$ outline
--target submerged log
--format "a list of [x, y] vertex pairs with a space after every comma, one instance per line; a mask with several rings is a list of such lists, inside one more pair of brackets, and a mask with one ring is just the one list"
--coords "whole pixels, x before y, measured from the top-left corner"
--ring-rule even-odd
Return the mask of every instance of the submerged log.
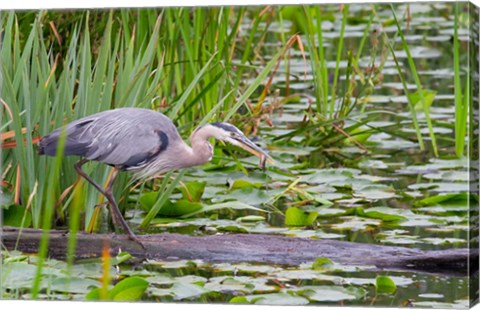
[[[332, 240], [321, 240], [261, 234], [233, 234], [194, 236], [168, 233], [145, 235], [137, 235], [145, 249], [125, 235], [111, 234], [95, 234], [77, 233], [76, 259], [99, 257], [105, 244], [109, 246], [112, 255], [116, 255], [119, 251], [126, 251], [138, 259], [187, 260], [199, 259], [205, 262], [255, 262], [285, 265], [298, 265], [302, 263], [314, 261], [317, 257], [326, 257], [337, 263], [354, 266], [369, 266], [376, 270], [405, 270], [454, 275], [467, 275], [468, 271], [478, 271], [478, 249], [472, 251], [468, 248], [428, 251], [403, 247], [379, 245]], [[4, 226], [1, 237], [2, 247], [27, 253], [38, 253], [42, 231], [34, 229], [19, 229]], [[54, 230], [49, 232], [48, 256], [52, 258], [66, 259], [69, 236], [67, 231]]]

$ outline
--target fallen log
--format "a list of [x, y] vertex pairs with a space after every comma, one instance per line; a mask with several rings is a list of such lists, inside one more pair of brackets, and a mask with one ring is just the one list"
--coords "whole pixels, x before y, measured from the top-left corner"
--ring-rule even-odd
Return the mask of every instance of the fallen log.
[[[138, 236], [145, 249], [125, 235], [111, 234], [95, 234], [77, 233], [76, 259], [99, 257], [105, 244], [109, 246], [112, 255], [116, 255], [119, 251], [126, 251], [138, 259], [187, 260], [199, 259], [206, 262], [255, 262], [285, 265], [298, 265], [305, 262], [311, 262], [320, 257], [326, 257], [337, 263], [355, 266], [371, 266], [375, 270], [405, 270], [454, 275], [467, 275], [467, 271], [478, 271], [479, 251], [466, 248], [428, 251], [403, 247], [379, 245], [332, 240], [321, 240], [261, 234], [232, 234], [197, 236], [168, 233], [144, 235]], [[42, 230], [4, 227], [1, 236], [2, 247], [11, 250], [15, 249], [25, 253], [38, 253]], [[52, 258], [65, 259], [67, 255], [68, 231], [51, 230], [49, 236], [48, 256]]]

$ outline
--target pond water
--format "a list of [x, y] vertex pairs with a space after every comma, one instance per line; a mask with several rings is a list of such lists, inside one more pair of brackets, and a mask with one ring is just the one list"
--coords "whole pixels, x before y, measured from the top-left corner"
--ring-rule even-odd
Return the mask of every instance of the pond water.
[[[455, 157], [454, 132], [455, 108], [454, 104], [452, 43], [453, 21], [449, 4], [409, 4], [411, 19], [405, 36], [424, 88], [437, 91], [429, 113], [439, 148], [439, 159], [433, 156], [425, 114], [419, 110], [417, 115], [427, 150], [420, 150], [407, 100], [392, 56], [385, 59], [382, 69], [382, 81], [375, 86], [370, 96], [359, 98], [358, 112], [352, 112], [343, 125], [347, 127], [368, 118], [368, 122], [360, 128], [368, 129], [361, 142], [368, 152], [343, 137], [344, 142], [328, 144], [314, 138], [324, 130], [321, 121], [315, 126], [307, 122], [315, 96], [313, 92], [314, 74], [310, 65], [305, 66], [300, 50], [291, 53], [288, 82], [286, 69], [281, 66], [275, 76], [273, 88], [278, 89], [275, 96], [266, 99], [272, 105], [289, 93], [291, 100], [272, 110], [270, 116], [273, 126], [262, 125], [258, 130], [258, 143], [267, 149], [276, 162], [264, 171], [257, 169], [258, 159], [253, 157], [238, 159], [249, 171], [239, 173], [236, 161], [226, 161], [217, 155], [211, 164], [188, 170], [181, 182], [200, 192], [202, 204], [218, 207], [209, 212], [202, 209], [195, 214], [186, 211], [178, 217], [157, 216], [148, 233], [173, 232], [194, 235], [225, 233], [246, 233], [277, 234], [300, 238], [332, 239], [433, 250], [468, 247], [469, 217], [472, 203], [469, 199], [469, 159]], [[318, 304], [326, 305], [415, 306], [421, 307], [466, 308], [469, 304], [469, 277], [394, 271], [376, 272], [336, 264], [319, 270], [312, 267], [312, 262], [290, 267], [260, 264], [209, 264], [199, 261], [148, 261], [138, 265], [131, 265], [127, 262], [110, 271], [113, 277], [142, 276], [150, 283], [143, 300], [160, 301], [218, 302], [294, 305]], [[74, 266], [73, 274], [79, 280], [63, 291], [63, 281], [45, 282], [50, 289], [45, 298], [83, 298], [94, 281], [102, 267], [100, 261], [86, 261]], [[357, 23], [346, 24], [344, 48], [355, 51], [359, 45], [371, 13], [368, 5], [350, 5], [350, 16], [358, 18]], [[333, 55], [338, 44], [342, 18], [338, 6], [332, 6], [327, 9], [336, 19], [323, 22], [325, 50]], [[282, 25], [270, 25], [264, 44], [274, 53], [279, 47], [279, 33], [289, 33], [294, 24], [286, 22]], [[380, 30], [392, 37], [396, 31], [389, 5], [379, 5], [377, 18], [385, 23]], [[141, 223], [143, 217], [142, 208], [149, 206], [148, 198], [131, 195], [131, 200], [138, 208], [128, 212], [132, 226]], [[396, 292], [382, 293], [376, 289], [376, 278], [382, 275], [388, 276], [396, 285]], [[396, 54], [405, 71], [408, 67], [405, 51], [397, 37]], [[286, 213], [299, 211], [306, 216], [303, 222], [296, 223], [286, 220]], [[52, 259], [46, 273], [60, 274], [64, 263]], [[15, 273], [16, 281], [7, 281], [14, 291], [21, 288], [22, 278], [28, 271]], [[339, 90], [344, 89], [347, 60], [340, 65]], [[364, 71], [371, 62], [369, 51], [360, 60]], [[221, 208], [219, 204], [239, 201], [245, 205]], [[406, 6], [395, 6], [397, 16], [404, 17]], [[20, 254], [11, 253], [10, 259], [22, 261], [26, 258]], [[329, 71], [335, 67], [334, 56], [329, 57]], [[183, 198], [180, 191], [172, 195], [172, 201]], [[361, 110], [383, 112], [366, 116]], [[376, 65], [382, 63], [381, 53], [377, 53]], [[372, 49], [371, 42], [367, 42], [364, 50]], [[415, 91], [417, 85], [409, 83], [409, 89]], [[247, 30], [251, 21], [243, 21]], [[460, 40], [466, 44], [466, 32]], [[311, 56], [305, 51], [307, 64]], [[371, 29], [378, 29], [378, 25], [371, 24]], [[297, 130], [307, 125], [309, 130]], [[56, 293], [68, 292], [68, 297]]]

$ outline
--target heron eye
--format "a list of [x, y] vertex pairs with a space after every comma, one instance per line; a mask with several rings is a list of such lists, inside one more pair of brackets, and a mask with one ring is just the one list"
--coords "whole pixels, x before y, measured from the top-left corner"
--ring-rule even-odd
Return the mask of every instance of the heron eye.
[[231, 132], [230, 135], [231, 137], [235, 137], [236, 136], [235, 133]]

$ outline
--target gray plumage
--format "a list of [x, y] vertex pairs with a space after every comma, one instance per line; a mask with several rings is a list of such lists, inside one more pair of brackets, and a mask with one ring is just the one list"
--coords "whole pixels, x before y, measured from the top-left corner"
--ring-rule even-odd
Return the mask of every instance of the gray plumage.
[[[202, 164], [209, 161], [213, 154], [213, 147], [208, 141], [211, 137], [237, 145], [262, 158], [262, 162], [270, 158], [265, 152], [244, 136], [242, 132], [232, 125], [227, 123], [211, 123], [197, 128], [190, 137], [191, 147], [184, 142], [171, 120], [161, 113], [146, 109], [136, 108], [121, 108], [113, 110], [105, 111], [72, 122], [62, 128], [57, 129], [42, 138], [39, 143], [39, 154], [55, 156], [57, 152], [57, 148], [62, 132], [66, 134], [64, 156], [75, 155], [84, 157], [74, 166], [78, 173], [104, 194], [112, 208], [112, 219], [126, 230], [133, 240], [135, 236], [123, 219], [112, 194], [112, 187], [119, 170], [133, 171], [138, 178], [146, 178], [172, 170]], [[105, 190], [95, 182], [81, 169], [82, 165], [91, 160], [104, 163], [115, 167], [112, 177]]]
[[[64, 149], [64, 155], [78, 155], [90, 160], [102, 162], [124, 170], [136, 170], [144, 165], [167, 148], [169, 143], [177, 143], [182, 140], [171, 120], [161, 113], [146, 109], [132, 108], [123, 108], [102, 112], [77, 120], [65, 126], [66, 139]], [[39, 146], [39, 153], [52, 156], [56, 155], [58, 142], [63, 128], [59, 128], [41, 139]]]

